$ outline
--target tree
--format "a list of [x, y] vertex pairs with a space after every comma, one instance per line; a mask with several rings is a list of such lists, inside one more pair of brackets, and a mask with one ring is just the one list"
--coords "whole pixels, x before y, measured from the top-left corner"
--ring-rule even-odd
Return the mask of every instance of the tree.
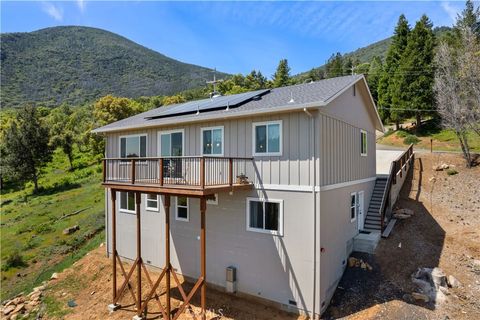
[[273, 76], [273, 87], [280, 87], [289, 85], [290, 81], [290, 67], [289, 67], [287, 59], [281, 59], [278, 65], [275, 73]]
[[343, 70], [344, 64], [342, 55], [338, 52], [336, 54], [332, 54], [332, 55], [328, 60], [325, 67], [326, 71], [326, 77], [329, 78], [341, 76], [343, 75]]
[[480, 122], [480, 81], [478, 75], [480, 71], [480, 45], [478, 39], [473, 33], [470, 28], [464, 28], [462, 32], [462, 44], [459, 48], [444, 42], [439, 46], [435, 59], [437, 66], [434, 85], [438, 111], [442, 118], [442, 123], [445, 128], [450, 129], [454, 131], [460, 143], [466, 163], [467, 168], [473, 166], [473, 160], [468, 141], [468, 130], [476, 127]]
[[370, 88], [371, 93], [375, 101], [378, 101], [378, 88], [380, 77], [382, 73], [383, 69], [383, 66], [381, 58], [375, 55], [369, 65], [369, 68], [367, 72], [367, 81]]
[[461, 14], [457, 14], [455, 29], [457, 31], [457, 35], [461, 37], [461, 33], [468, 29], [470, 30], [480, 38], [480, 7], [474, 8], [474, 2], [470, 0], [467, 0], [465, 4], [465, 8], [463, 9]]
[[408, 41], [408, 37], [410, 33], [410, 27], [407, 20], [403, 14], [400, 16], [395, 29], [391, 44], [388, 49], [384, 68], [378, 83], [378, 102], [377, 104], [379, 113], [383, 121], [391, 120], [395, 120], [398, 130], [399, 123], [398, 119], [392, 119], [390, 110], [392, 107], [392, 91], [394, 91], [393, 77], [397, 72], [400, 60], [407, 46]]
[[267, 87], [267, 78], [259, 71], [253, 70], [244, 78], [244, 83], [247, 88], [251, 90], [258, 90], [263, 89]]
[[78, 123], [71, 121], [71, 117], [73, 113], [71, 109], [68, 105], [63, 105], [59, 107], [52, 110], [47, 118], [48, 123], [50, 130], [50, 145], [55, 148], [60, 147], [65, 154], [69, 160], [70, 170], [73, 170], [73, 146], [75, 142], [75, 138], [77, 135], [74, 130]]
[[[391, 92], [392, 104], [391, 117], [398, 122], [404, 119], [411, 114], [415, 116], [416, 120], [416, 129], [418, 130], [421, 126], [422, 117], [426, 115], [433, 115], [436, 113], [432, 111], [435, 107], [433, 90], [434, 76], [434, 60], [435, 38], [432, 28], [432, 23], [426, 15], [423, 15], [417, 23], [409, 35], [407, 46], [400, 60], [398, 70], [393, 79], [394, 88]], [[413, 109], [416, 111], [411, 112], [407, 109]]]
[[175, 95], [171, 96], [167, 96], [163, 98], [162, 103], [164, 105], [168, 105], [181, 103], [186, 102], [186, 99], [181, 95]]
[[8, 176], [13, 178], [22, 183], [29, 181], [33, 181], [34, 185], [34, 193], [38, 192], [38, 179], [41, 174], [42, 168], [51, 160], [53, 151], [49, 143], [49, 130], [41, 120], [36, 109], [33, 105], [28, 105], [19, 111], [16, 118], [12, 123], [10, 127], [6, 130], [3, 143], [2, 166], [5, 170]]
[[115, 97], [111, 95], [108, 95], [101, 98], [95, 102], [93, 112], [96, 119], [99, 125], [104, 125], [129, 117], [139, 112], [140, 108], [139, 104], [130, 99], [126, 98], [119, 97]]

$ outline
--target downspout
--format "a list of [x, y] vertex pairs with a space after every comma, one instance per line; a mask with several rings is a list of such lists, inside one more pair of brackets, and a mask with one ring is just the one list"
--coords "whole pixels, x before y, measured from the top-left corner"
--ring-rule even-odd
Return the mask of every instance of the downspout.
[[316, 211], [316, 172], [315, 149], [315, 117], [311, 114], [307, 108], [302, 109], [308, 117], [309, 117], [311, 121], [310, 128], [310, 149], [313, 166], [313, 179], [312, 192], [313, 214], [313, 224], [314, 228], [313, 237], [313, 292], [312, 315], [312, 319], [315, 319], [316, 305], [316, 281], [317, 275], [316, 268], [317, 246], [316, 244], [317, 240], [317, 233], [316, 226], [317, 222]]

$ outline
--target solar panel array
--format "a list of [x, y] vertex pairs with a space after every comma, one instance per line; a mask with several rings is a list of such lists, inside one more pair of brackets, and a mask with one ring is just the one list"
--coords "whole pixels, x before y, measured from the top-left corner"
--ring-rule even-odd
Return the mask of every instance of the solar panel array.
[[206, 99], [188, 102], [177, 105], [164, 110], [160, 110], [157, 114], [148, 117], [145, 119], [155, 119], [188, 114], [193, 114], [199, 112], [212, 111], [227, 108], [234, 108], [253, 99], [261, 96], [269, 92], [271, 89], [264, 89], [255, 91], [238, 94], [227, 96], [222, 96]]

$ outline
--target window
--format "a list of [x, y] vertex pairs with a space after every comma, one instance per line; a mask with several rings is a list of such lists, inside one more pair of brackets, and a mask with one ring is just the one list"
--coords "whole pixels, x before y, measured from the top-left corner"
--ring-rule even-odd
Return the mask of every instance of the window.
[[265, 155], [266, 156], [280, 156], [282, 152], [282, 121], [272, 121], [274, 122], [258, 123], [253, 123], [253, 154], [259, 156]]
[[283, 200], [273, 200], [271, 199], [267, 200], [251, 198], [247, 198], [247, 230], [252, 231], [268, 233], [275, 235], [283, 235]]
[[147, 135], [132, 135], [120, 137], [120, 158], [142, 157], [146, 157], [146, 148], [147, 142], [146, 144]]
[[213, 195], [213, 199], [209, 199], [206, 201], [208, 205], [209, 204], [214, 205], [218, 205], [218, 194], [213, 194], [212, 197]]
[[147, 194], [146, 197], [146, 210], [153, 211], [159, 211], [159, 195], [151, 194]]
[[174, 130], [176, 131], [159, 132], [159, 138], [160, 146], [159, 148], [161, 157], [179, 157], [183, 156], [183, 130]]
[[217, 155], [222, 156], [224, 152], [223, 151], [223, 139], [224, 141], [223, 127], [216, 127], [212, 128], [202, 128], [202, 144], [201, 142], [202, 148], [202, 155]]
[[361, 130], [361, 156], [367, 156], [367, 132], [365, 130]]
[[135, 213], [135, 193], [133, 192], [120, 192], [120, 211], [122, 211], [130, 213]]
[[189, 221], [189, 202], [187, 197], [176, 197], [176, 220], [187, 221]]
[[355, 221], [356, 220], [358, 204], [358, 200], [357, 193], [351, 193], [350, 212], [350, 216], [351, 222]]

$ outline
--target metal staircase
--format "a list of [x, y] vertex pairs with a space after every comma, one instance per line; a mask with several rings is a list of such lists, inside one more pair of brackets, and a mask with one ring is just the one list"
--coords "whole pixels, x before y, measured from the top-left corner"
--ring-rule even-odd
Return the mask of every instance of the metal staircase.
[[387, 177], [377, 177], [369, 207], [365, 220], [364, 227], [364, 231], [374, 232], [378, 232], [378, 233], [382, 231], [382, 226], [381, 222], [382, 216], [381, 212], [382, 202], [386, 186], [387, 186]]

